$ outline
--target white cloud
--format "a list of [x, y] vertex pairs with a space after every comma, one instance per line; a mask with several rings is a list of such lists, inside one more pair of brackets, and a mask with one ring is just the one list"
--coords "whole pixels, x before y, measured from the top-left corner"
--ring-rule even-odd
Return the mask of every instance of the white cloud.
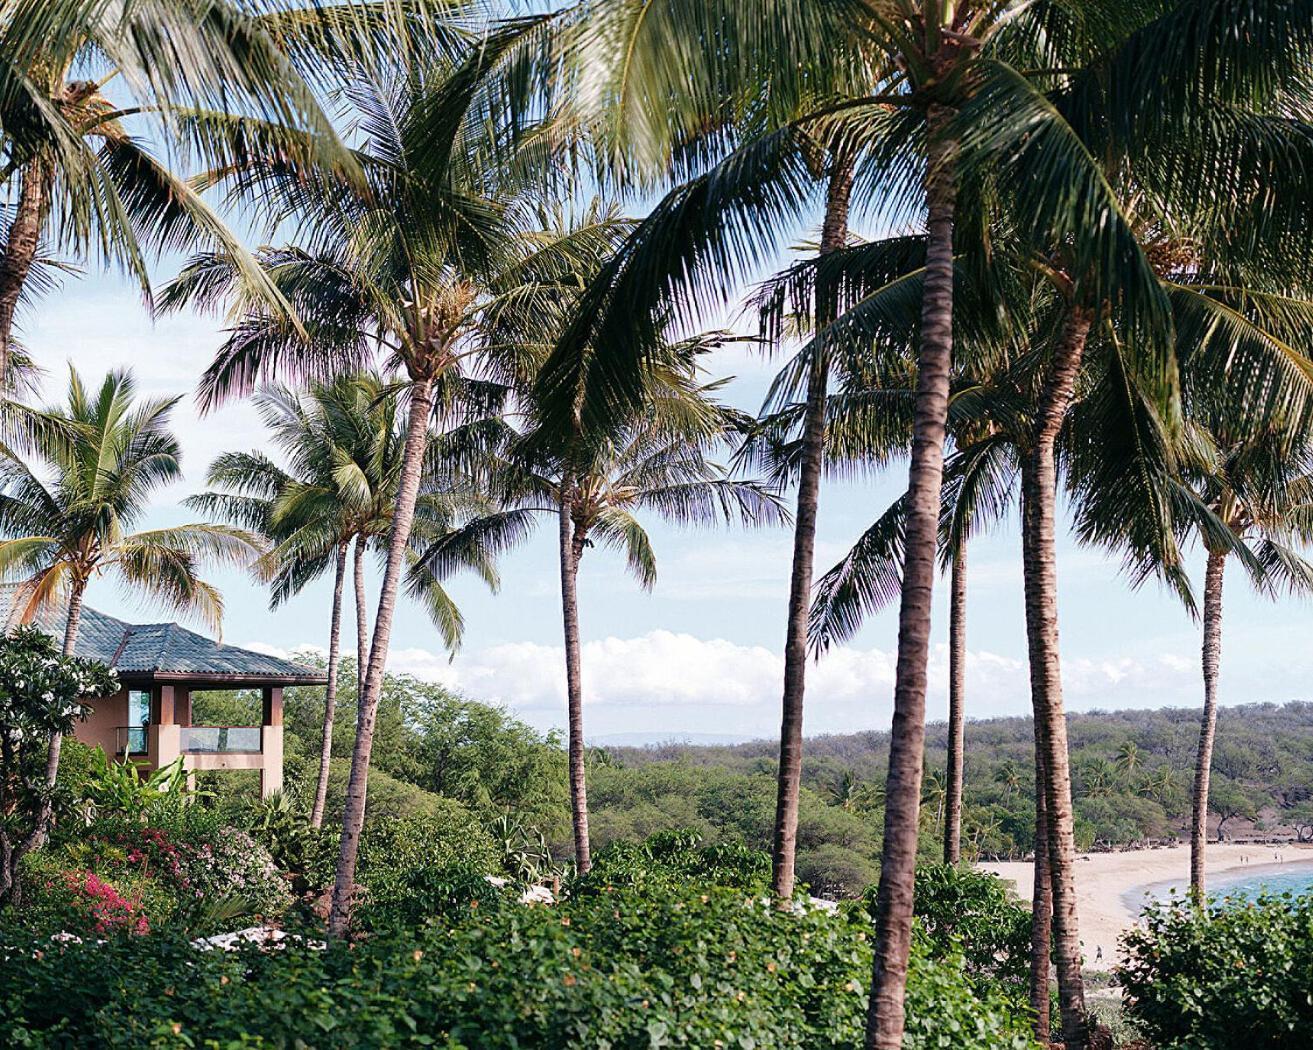
[[[624, 732], [772, 735], [777, 731], [783, 667], [782, 654], [768, 648], [662, 630], [630, 638], [609, 637], [588, 642], [583, 648], [585, 702], [590, 735]], [[460, 654], [455, 659], [421, 648], [400, 648], [391, 653], [390, 669], [441, 683], [476, 698], [503, 703], [541, 728], [563, 725], [565, 705], [563, 650], [558, 646], [514, 641]], [[888, 649], [840, 647], [809, 667], [807, 686], [807, 732], [812, 733], [884, 729], [890, 722], [896, 655]], [[1194, 668], [1186, 662], [1167, 657], [1146, 661], [1122, 658], [1068, 659], [1063, 667], [1068, 705], [1073, 709], [1187, 702], [1194, 688]], [[1027, 714], [1030, 708], [1028, 670], [1025, 660], [978, 649], [968, 653], [968, 701], [971, 717]], [[929, 671], [929, 718], [943, 718], [948, 684], [948, 646], [932, 649]], [[255, 643], [250, 647], [277, 653], [274, 647]]]

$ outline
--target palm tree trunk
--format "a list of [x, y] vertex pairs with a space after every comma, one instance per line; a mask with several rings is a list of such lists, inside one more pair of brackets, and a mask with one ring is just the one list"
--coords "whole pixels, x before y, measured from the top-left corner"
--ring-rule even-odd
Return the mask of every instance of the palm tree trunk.
[[[820, 481], [823, 468], [826, 404], [829, 363], [825, 349], [818, 346], [809, 377], [803, 432], [803, 457], [799, 476], [786, 642], [776, 811], [773, 841], [773, 892], [779, 901], [790, 901], [794, 887], [798, 811], [802, 761], [803, 712], [808, 639], [808, 619], [812, 582]], [[839, 157], [830, 176], [820, 250], [824, 255], [845, 245], [853, 172], [851, 161]], [[831, 295], [817, 288], [817, 328], [833, 319], [837, 310]]]
[[62, 650], [63, 656], [72, 656], [75, 649], [77, 636], [79, 631], [85, 586], [85, 582], [76, 582], [73, 587], [68, 608]]
[[365, 811], [368, 775], [377, 713], [401, 577], [423, 471], [429, 418], [432, 408], [432, 378], [417, 378], [411, 383], [407, 429], [397, 497], [363, 693], [358, 700], [357, 729], [343, 815], [343, 826], [327, 931], [333, 937], [344, 937], [349, 931], [355, 884], [354, 878]]
[[944, 834], [944, 863], [955, 865], [960, 862], [964, 751], [964, 715], [966, 660], [966, 540], [962, 539], [954, 550], [951, 574], [949, 669], [949, 707], [946, 797], [946, 816]]
[[1205, 578], [1203, 621], [1202, 668], [1204, 686], [1204, 705], [1195, 771], [1191, 844], [1191, 895], [1196, 903], [1202, 904], [1205, 891], [1205, 854], [1210, 773], [1217, 714], [1217, 686], [1220, 668], [1223, 582], [1226, 558], [1225, 552], [1209, 550]]
[[[20, 846], [20, 856], [38, 849], [46, 843], [53, 816], [53, 798], [50, 792], [56, 785], [62, 749], [62, 733], [52, 732], [48, 740], [46, 765], [44, 772], [44, 785], [47, 790], [41, 801], [31, 830]], [[77, 579], [73, 585], [68, 607], [62, 653], [66, 658], [73, 655], [79, 628], [86, 582]]]
[[332, 737], [338, 685], [340, 652], [341, 619], [348, 544], [344, 542], [339, 545], [336, 559], [333, 601], [331, 610], [328, 661], [328, 678], [325, 694], [325, 707], [322, 729], [320, 762], [311, 819], [312, 826], [318, 828], [322, 825], [323, 815], [326, 800], [332, 749]]
[[1038, 724], [1035, 722], [1035, 808], [1034, 847], [1030, 975], [1030, 1001], [1035, 1020], [1035, 1036], [1041, 1044], [1047, 1045], [1050, 1037], [1050, 991], [1052, 900], [1047, 827], [1047, 811], [1043, 786], [1047, 781]]
[[353, 556], [353, 567], [357, 640], [357, 703], [363, 698], [365, 673], [368, 660], [368, 625], [365, 584], [364, 561], [366, 550], [366, 540], [364, 536], [357, 536]]
[[577, 591], [578, 562], [570, 490], [571, 480], [566, 476], [562, 480], [559, 502], [559, 535], [563, 633], [565, 651], [568, 719], [568, 756], [570, 795], [576, 866], [580, 873], [586, 873], [591, 867], [587, 801], [584, 734], [583, 730], [581, 654]]
[[0, 260], [0, 386], [4, 385], [8, 376], [14, 318], [27, 278], [36, 255], [50, 202], [51, 174], [48, 163], [38, 160], [29, 163], [23, 170], [21, 191]]
[[926, 686], [952, 345], [953, 295], [953, 221], [956, 198], [955, 159], [957, 144], [944, 133], [952, 111], [938, 104], [930, 104], [927, 117], [929, 153], [925, 188], [928, 236], [911, 461], [909, 474], [906, 544], [899, 619], [899, 630], [881, 870], [877, 896], [876, 939], [866, 1033], [867, 1050], [899, 1050], [903, 1043], [905, 993], [912, 924], [919, 809], [924, 747]]
[[1072, 307], [1041, 396], [1033, 447], [1023, 459], [1023, 566], [1029, 662], [1036, 733], [1043, 759], [1046, 825], [1054, 919], [1053, 928], [1064, 1041], [1069, 1050], [1084, 1050], [1087, 1022], [1084, 1000], [1074, 872], [1075, 858], [1074, 826], [1058, 632], [1055, 542], [1056, 476], [1055, 443], [1071, 400], [1092, 318], [1085, 310]]

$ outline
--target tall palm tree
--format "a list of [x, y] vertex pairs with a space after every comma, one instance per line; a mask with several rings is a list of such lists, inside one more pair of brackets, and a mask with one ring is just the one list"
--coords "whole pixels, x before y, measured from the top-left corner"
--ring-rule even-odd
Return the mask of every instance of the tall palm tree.
[[488, 404], [470, 405], [468, 395], [481, 373], [503, 391], [526, 370], [520, 347], [490, 337], [504, 311], [530, 313], [541, 289], [558, 286], [582, 247], [613, 237], [613, 225], [603, 222], [570, 237], [539, 236], [532, 228], [536, 215], [516, 200], [499, 160], [518, 130], [491, 119], [469, 120], [472, 110], [487, 115], [501, 97], [488, 88], [545, 19], [518, 20], [490, 34], [460, 64], [404, 70], [385, 80], [370, 76], [346, 85], [361, 141], [355, 153], [370, 188], [366, 195], [351, 195], [338, 182], [308, 180], [286, 168], [277, 152], [252, 155], [238, 172], [214, 174], [215, 183], [231, 175], [239, 190], [261, 200], [274, 221], [294, 216], [315, 247], [270, 250], [263, 259], [271, 281], [289, 298], [301, 325], [265, 309], [233, 287], [226, 260], [199, 257], [173, 282], [165, 297], [166, 306], [194, 302], [214, 306], [237, 294], [242, 319], [201, 382], [204, 404], [249, 391], [255, 383], [279, 373], [314, 380], [365, 367], [380, 350], [402, 376], [407, 418], [401, 468], [358, 718], [329, 927], [335, 937], [348, 932], [376, 712], [424, 469], [424, 455], [431, 416], [452, 425], [488, 415]]
[[[189, 506], [259, 531], [272, 545], [256, 567], [272, 584], [271, 607], [276, 608], [332, 567], [334, 584], [329, 626], [328, 672], [319, 769], [310, 823], [320, 826], [325, 805], [338, 681], [342, 614], [348, 554], [354, 544], [354, 570], [358, 622], [368, 615], [362, 599], [365, 551], [384, 543], [391, 524], [405, 436], [397, 424], [397, 406], [385, 383], [376, 376], [343, 377], [330, 384], [314, 384], [304, 395], [283, 387], [268, 388], [255, 398], [275, 445], [289, 462], [285, 469], [262, 453], [228, 453], [211, 464], [206, 482], [221, 489], [188, 499]], [[435, 492], [427, 483], [417, 502], [412, 544], [428, 542], [463, 523], [481, 502], [467, 492]], [[424, 579], [421, 596], [450, 650], [458, 646], [462, 625], [457, 608], [435, 578]], [[362, 666], [369, 659], [363, 630], [357, 636], [357, 663]], [[478, 557], [473, 565], [495, 584], [485, 559]]]
[[[624, 552], [628, 568], [645, 590], [656, 582], [655, 552], [638, 516], [645, 512], [679, 525], [701, 525], [737, 519], [746, 526], [788, 521], [777, 497], [758, 482], [733, 479], [711, 458], [717, 450], [725, 450], [746, 421], [713, 398], [716, 384], [704, 385], [698, 375], [697, 358], [722, 341], [715, 335], [682, 341], [671, 345], [650, 383], [645, 408], [619, 431], [597, 436], [583, 433], [562, 447], [547, 433], [530, 431], [510, 452], [502, 482], [512, 509], [505, 512], [504, 523], [508, 536], [540, 514], [551, 514], [558, 526], [568, 711], [568, 757], [576, 867], [586, 872], [591, 864], [588, 821], [583, 713], [582, 660], [577, 588], [578, 566], [587, 548], [599, 544]], [[416, 567], [434, 572], [446, 567], [453, 544], [465, 541], [463, 535], [454, 533], [426, 549]]]
[[1185, 471], [1197, 495], [1228, 531], [1223, 540], [1199, 528], [1206, 553], [1202, 611], [1202, 668], [1204, 703], [1195, 765], [1192, 804], [1190, 888], [1193, 899], [1202, 903], [1205, 891], [1205, 852], [1212, 752], [1216, 726], [1218, 677], [1220, 671], [1224, 575], [1228, 559], [1237, 554], [1257, 588], [1272, 596], [1280, 590], [1306, 594], [1313, 590], [1313, 566], [1297, 550], [1313, 538], [1313, 450], [1303, 424], [1293, 434], [1276, 427], [1234, 427], [1217, 420], [1211, 428], [1200, 419], [1194, 428], [1195, 462]]
[[1126, 740], [1119, 746], [1115, 760], [1115, 764], [1119, 772], [1128, 778], [1132, 777], [1140, 767], [1143, 761], [1142, 751], [1134, 740]]
[[[131, 532], [148, 511], [150, 496], [161, 486], [181, 479], [178, 443], [169, 429], [169, 415], [178, 398], [137, 401], [133, 378], [126, 372], [110, 372], [97, 389], [88, 390], [76, 370], [71, 369], [65, 405], [45, 411], [45, 417], [65, 424], [55, 429], [34, 429], [22, 455], [7, 448], [0, 462], [0, 575], [20, 580], [18, 614], [25, 623], [45, 610], [64, 610], [63, 654], [74, 653], [86, 588], [93, 578], [109, 574], [167, 607], [199, 616], [216, 631], [221, 625], [222, 601], [218, 591], [199, 576], [204, 561], [240, 564], [257, 557], [263, 549], [257, 537], [243, 530], [202, 522]], [[54, 733], [49, 741], [46, 782], [54, 786], [63, 738]]]
[[[813, 572], [820, 484], [823, 471], [826, 394], [831, 363], [819, 346], [809, 369], [802, 438], [802, 460], [799, 471], [784, 658], [784, 671], [776, 810], [772, 846], [772, 887], [777, 900], [790, 901], [793, 895], [799, 802], [801, 786], [805, 679], [808, 654], [808, 614]], [[821, 254], [842, 249], [847, 239], [847, 222], [853, 179], [853, 162], [845, 154], [832, 155], [820, 243]], [[826, 303], [823, 291], [818, 294], [815, 319], [819, 327], [832, 320], [833, 302]]]
[[[964, 111], [994, 61], [1011, 75], [1008, 54], [1024, 56], [1017, 66], [1045, 81], [1087, 54], [1091, 40], [1109, 36], [1110, 19], [1080, 17], [1082, 6], [1097, 14], [1099, 3], [1062, 5], [1003, 3], [924, 4], [892, 0], [843, 8], [856, 13], [846, 31], [831, 32], [821, 51], [795, 65], [796, 51], [785, 41], [775, 51], [781, 82], [791, 85], [810, 60], [855, 46], [875, 95], [860, 89], [801, 118], [793, 116], [749, 139], [729, 137], [729, 152], [715, 163], [699, 152], [695, 177], [667, 194], [592, 286], [542, 376], [553, 424], [564, 433], [577, 417], [600, 418], [638, 397], [637, 365], [652, 341], [653, 322], [666, 308], [687, 312], [689, 303], [720, 295], [775, 247], [769, 232], [785, 229], [809, 191], [803, 153], [809, 131], [842, 121], [872, 154], [871, 184], [889, 188], [887, 200], [924, 207], [929, 235], [917, 380], [918, 402], [910, 477], [908, 553], [903, 579], [893, 741], [867, 1044], [872, 1047], [900, 1046], [912, 917], [930, 607], [951, 338], [953, 233], [962, 162], [969, 152], [977, 166], [986, 165]], [[1069, 175], [1042, 158], [1047, 146], [1018, 151], [1008, 147], [1025, 169], [1019, 181], [1044, 187], [1027, 198], [1031, 223], [1062, 239], [1081, 232], [1091, 257], [1115, 258], [1120, 224], [1090, 219], [1110, 211], [1103, 182], [1086, 179], [1076, 194], [1054, 178]], [[701, 85], [702, 49], [680, 49], [674, 73]], [[813, 43], [816, 21], [789, 6], [787, 15], [762, 21], [805, 30], [798, 38]], [[621, 35], [619, 69], [630, 70], [634, 38]], [[606, 348], [604, 353], [584, 354], [588, 345]], [[720, 26], [718, 7], [708, 24]], [[1119, 30], [1136, 22], [1125, 16]]]
[[167, 0], [150, 4], [108, 5], [69, 0], [20, 0], [0, 10], [0, 48], [6, 57], [0, 81], [0, 121], [6, 129], [0, 160], [10, 210], [0, 246], [0, 376], [8, 365], [15, 315], [41, 248], [109, 258], [135, 277], [149, 297], [148, 253], [202, 243], [217, 245], [244, 262], [244, 278], [275, 303], [278, 297], [230, 231], [176, 165], [189, 152], [220, 163], [230, 158], [242, 135], [277, 142], [290, 166], [354, 174], [354, 164], [316, 100], [315, 88], [327, 56], [366, 58], [397, 19], [386, 4], [358, 0], [329, 14], [320, 7], [204, 0]]

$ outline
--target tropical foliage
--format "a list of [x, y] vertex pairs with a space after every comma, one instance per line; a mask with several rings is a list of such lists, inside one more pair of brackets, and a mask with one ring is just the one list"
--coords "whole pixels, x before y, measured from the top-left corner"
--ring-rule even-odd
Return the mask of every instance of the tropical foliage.
[[[71, 687], [110, 688], [97, 670], [41, 655], [53, 701], [18, 681], [4, 726], [3, 898], [23, 864], [50, 867], [44, 916], [99, 935], [210, 921], [150, 897], [191, 887], [133, 867], [224, 856], [201, 895], [219, 914], [251, 879], [228, 848], [260, 836], [311, 913], [333, 868], [326, 927], [336, 941], [367, 927], [380, 936], [363, 952], [289, 950], [242, 960], [254, 979], [231, 982], [228, 960], [208, 960], [182, 997], [155, 995], [170, 944], [113, 946], [123, 971], [87, 981], [140, 980], [140, 1014], [73, 1017], [64, 1031], [89, 1039], [263, 1039], [321, 1009], [313, 981], [360, 1005], [313, 1027], [327, 1042], [693, 1044], [1025, 1045], [1019, 1023], [1078, 1050], [1090, 1044], [1075, 887], [1077, 848], [1191, 833], [1195, 911], [1156, 920], [1143, 946], [1204, 931], [1204, 840], [1242, 819], [1313, 827], [1303, 766], [1274, 743], [1256, 765], [1216, 741], [1224, 570], [1237, 564], [1261, 593], [1310, 592], [1313, 256], [1309, 94], [1313, 5], [1287, 0], [863, 0], [606, 0], [512, 15], [512, 5], [416, 0], [162, 0], [128, 3], [0, 2], [0, 386], [14, 396], [34, 373], [15, 336], [16, 311], [80, 264], [117, 264], [160, 311], [202, 309], [226, 318], [198, 392], [203, 412], [255, 393], [274, 450], [225, 453], [190, 506], [219, 521], [141, 529], [152, 496], [181, 477], [171, 400], [139, 399], [126, 372], [90, 391], [73, 371], [66, 406], [40, 411], [0, 402], [0, 573], [17, 584], [14, 619], [62, 625], [65, 659], [74, 654], [86, 588], [105, 574], [218, 630], [223, 603], [201, 572], [204, 562], [251, 563], [278, 608], [328, 574], [327, 689], [288, 692], [288, 797], [255, 807], [236, 784], [178, 806], [181, 767], [137, 783], [133, 770], [78, 752], [66, 814], [120, 866], [38, 850], [56, 815], [61, 743], [77, 716]], [[578, 566], [591, 545], [616, 548], [644, 589], [658, 578], [647, 515], [678, 524], [781, 524], [796, 487], [779, 744], [714, 752], [719, 768], [586, 747]], [[445, 581], [465, 569], [498, 586], [497, 557], [527, 539], [537, 515], [555, 520], [565, 658], [565, 748], [496, 711], [386, 671], [401, 602], [418, 601], [451, 651], [465, 626]], [[1203, 711], [1187, 763], [1174, 713], [1135, 726], [1067, 717], [1059, 640], [1058, 535], [1069, 523], [1077, 541], [1122, 557], [1131, 586], [1159, 578], [1202, 620]], [[967, 551], [983, 528], [1019, 525], [1032, 721], [966, 724]], [[808, 661], [898, 602], [890, 735], [803, 743]], [[906, 489], [813, 587], [823, 476], [883, 472], [905, 456]], [[725, 403], [718, 367], [730, 335], [702, 333], [773, 268], [753, 299], [762, 347], [791, 352], [756, 421]], [[955, 871], [961, 859], [1034, 854], [1026, 1021], [1021, 1022], [1021, 914], [993, 883]], [[950, 722], [944, 733], [925, 725], [934, 587], [950, 575]], [[497, 865], [512, 878], [564, 880], [577, 914], [520, 909], [478, 872]], [[43, 1039], [59, 970], [40, 960], [2, 1020]], [[876, 879], [869, 903], [823, 917], [803, 906], [795, 883], [854, 898]], [[451, 932], [398, 963], [394, 929], [428, 923]], [[116, 818], [138, 836], [167, 823], [169, 853], [105, 837]], [[191, 254], [157, 295], [151, 254]], [[355, 607], [354, 660], [341, 639], [349, 579]], [[264, 246], [251, 252], [219, 215], [231, 210]], [[365, 607], [368, 554], [382, 569], [375, 613]], [[1164, 1040], [1193, 1038], [1165, 1013], [1153, 1015]], [[1192, 545], [1206, 556], [1201, 602], [1190, 574]], [[767, 846], [774, 907], [759, 907]], [[1050, 1026], [1050, 962], [1056, 966], [1059, 1024]], [[263, 894], [254, 907], [286, 913], [290, 899]], [[694, 904], [683, 881], [720, 882]], [[5, 643], [33, 654], [40, 644], [26, 631]], [[403, 1009], [399, 988], [430, 988]]]
[[19, 628], [0, 639], [0, 861], [0, 906], [21, 895], [20, 866], [26, 856], [44, 845], [53, 819], [60, 742], [87, 713], [83, 701], [110, 695], [119, 689], [116, 673], [100, 663], [62, 655], [50, 636], [34, 628]]

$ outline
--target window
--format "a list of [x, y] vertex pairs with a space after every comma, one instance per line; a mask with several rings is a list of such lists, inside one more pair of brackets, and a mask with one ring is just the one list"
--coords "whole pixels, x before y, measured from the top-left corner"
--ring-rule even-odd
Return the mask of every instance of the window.
[[147, 690], [128, 690], [128, 717], [129, 725], [134, 727], [147, 726], [150, 721], [151, 693]]
[[151, 701], [151, 692], [147, 690], [128, 690], [128, 724], [123, 733], [123, 739], [120, 741], [124, 755], [145, 754], [148, 748], [147, 727], [150, 721]]

